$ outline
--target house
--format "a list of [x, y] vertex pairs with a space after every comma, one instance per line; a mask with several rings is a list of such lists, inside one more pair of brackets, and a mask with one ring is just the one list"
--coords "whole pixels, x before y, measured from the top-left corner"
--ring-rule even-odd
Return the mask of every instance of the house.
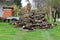
[[[12, 3], [13, 2], [12, 0], [0, 0], [0, 17], [8, 17], [8, 16], [12, 16], [12, 14], [11, 15], [9, 15], [12, 12], [11, 10], [12, 10], [12, 7], [10, 6]], [[6, 4], [8, 4], [6, 5]], [[9, 5], [7, 6], [7, 5]], [[10, 9], [8, 10], [8, 9]]]

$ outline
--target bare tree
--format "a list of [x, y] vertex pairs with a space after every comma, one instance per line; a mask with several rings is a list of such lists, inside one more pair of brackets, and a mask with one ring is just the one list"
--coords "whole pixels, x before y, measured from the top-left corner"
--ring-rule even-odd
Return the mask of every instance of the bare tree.
[[49, 0], [33, 0], [33, 2], [34, 2], [36, 7], [40, 7], [42, 5], [46, 5], [48, 1]]

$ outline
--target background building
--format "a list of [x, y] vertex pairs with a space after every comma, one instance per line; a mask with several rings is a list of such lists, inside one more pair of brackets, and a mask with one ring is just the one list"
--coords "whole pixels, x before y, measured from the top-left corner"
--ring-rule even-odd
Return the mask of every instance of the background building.
[[12, 7], [9, 5], [11, 5], [13, 1], [11, 0], [0, 0], [0, 17], [3, 17], [4, 13], [4, 8], [5, 10], [4, 6], [5, 7], [7, 8], [5, 9]]

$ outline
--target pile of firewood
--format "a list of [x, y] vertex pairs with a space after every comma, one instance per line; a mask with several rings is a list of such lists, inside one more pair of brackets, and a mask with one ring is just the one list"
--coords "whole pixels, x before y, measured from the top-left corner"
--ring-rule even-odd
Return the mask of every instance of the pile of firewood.
[[52, 28], [52, 24], [49, 24], [46, 18], [45, 17], [45, 13], [29, 13], [31, 14], [26, 14], [22, 15], [20, 19], [18, 24], [17, 25], [21, 28], [30, 30], [39, 29], [45, 29]]
[[28, 13], [30, 14], [27, 13], [23, 15], [22, 15], [19, 21], [15, 23], [17, 27], [18, 26], [21, 28], [30, 30], [39, 29], [45, 29], [52, 28], [52, 24], [49, 24], [46, 18], [45, 17], [45, 13]]

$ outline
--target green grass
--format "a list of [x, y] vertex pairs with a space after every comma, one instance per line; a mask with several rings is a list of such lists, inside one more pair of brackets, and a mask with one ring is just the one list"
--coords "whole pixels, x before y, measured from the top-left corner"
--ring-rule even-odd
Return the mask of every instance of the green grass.
[[[43, 30], [39, 29], [41, 30], [38, 29], [34, 31], [29, 32], [21, 31], [17, 28], [14, 28], [13, 25], [7, 24], [9, 23], [2, 23], [4, 22], [0, 23], [0, 40], [60, 40], [60, 26], [54, 26], [54, 28], [53, 29]], [[60, 24], [60, 22], [57, 22], [57, 24]]]

